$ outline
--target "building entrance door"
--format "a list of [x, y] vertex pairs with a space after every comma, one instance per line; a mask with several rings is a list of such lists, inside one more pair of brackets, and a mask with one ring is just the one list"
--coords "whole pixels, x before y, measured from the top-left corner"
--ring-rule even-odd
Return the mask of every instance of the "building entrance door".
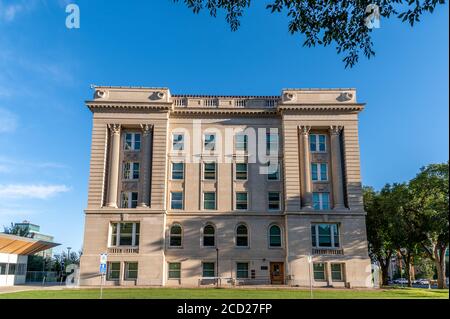
[[284, 284], [284, 263], [282, 262], [271, 262], [270, 265], [270, 276], [271, 284], [275, 284], [282, 285]]

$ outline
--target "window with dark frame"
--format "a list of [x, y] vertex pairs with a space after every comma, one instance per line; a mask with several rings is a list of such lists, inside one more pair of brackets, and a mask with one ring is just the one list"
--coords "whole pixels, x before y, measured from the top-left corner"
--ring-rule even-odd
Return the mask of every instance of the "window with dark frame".
[[215, 180], [216, 178], [216, 168], [217, 166], [215, 162], [211, 162], [207, 163], [204, 163], [203, 166], [203, 176], [204, 180]]
[[124, 149], [128, 151], [139, 151], [141, 147], [141, 135], [140, 133], [136, 133], [128, 132], [129, 133], [125, 133], [125, 138]]
[[111, 225], [111, 237], [110, 244], [112, 247], [121, 246], [139, 246], [140, 228], [140, 222], [112, 222]]
[[238, 210], [247, 210], [248, 208], [248, 193], [246, 192], [236, 192], [235, 209]]
[[184, 178], [184, 163], [182, 162], [173, 162], [172, 165], [172, 180], [183, 180]]
[[210, 225], [206, 225], [203, 229], [203, 246], [208, 247], [214, 247], [215, 245], [215, 230], [214, 226]]
[[172, 247], [181, 247], [182, 245], [182, 229], [181, 225], [177, 224], [173, 224], [170, 229], [170, 233], [169, 246]]
[[276, 225], [272, 225], [269, 229], [269, 246], [272, 247], [281, 247], [281, 229], [280, 227]]
[[181, 277], [181, 263], [169, 263], [168, 266], [168, 278], [171, 279], [180, 279]]
[[136, 280], [138, 276], [138, 263], [136, 262], [125, 262], [125, 280]]
[[202, 263], [202, 277], [205, 278], [211, 278], [215, 277], [215, 263], [213, 262], [206, 262]]
[[236, 229], [236, 246], [241, 247], [248, 247], [248, 231], [247, 226], [240, 224]]

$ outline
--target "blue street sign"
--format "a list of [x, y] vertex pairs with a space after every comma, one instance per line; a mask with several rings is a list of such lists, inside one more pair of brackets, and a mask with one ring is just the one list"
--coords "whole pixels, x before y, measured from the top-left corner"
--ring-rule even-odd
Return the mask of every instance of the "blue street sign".
[[102, 274], [106, 274], [106, 267], [107, 269], [106, 264], [102, 264], [104, 263], [100, 264], [100, 273]]
[[106, 274], [107, 262], [107, 254], [105, 253], [101, 254], [100, 255], [100, 273], [103, 274], [101, 275]]

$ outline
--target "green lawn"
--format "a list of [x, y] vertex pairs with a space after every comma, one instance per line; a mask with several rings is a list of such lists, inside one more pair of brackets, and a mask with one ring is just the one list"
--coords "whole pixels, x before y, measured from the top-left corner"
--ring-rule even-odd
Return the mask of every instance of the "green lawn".
[[[152, 288], [136, 288], [132, 289], [124, 288], [109, 288], [103, 290], [103, 298], [108, 299], [221, 299], [259, 299], [305, 299], [310, 298], [310, 290], [263, 289], [220, 289], [208, 288], [196, 289]], [[382, 299], [386, 298], [390, 299], [419, 298], [449, 298], [449, 290], [426, 289], [412, 288], [391, 288], [393, 289], [371, 290], [344, 290], [326, 289], [314, 290], [313, 297], [319, 299]], [[99, 299], [99, 289], [65, 289], [63, 290], [37, 290], [0, 294], [0, 299], [26, 299], [30, 298], [43, 299]]]

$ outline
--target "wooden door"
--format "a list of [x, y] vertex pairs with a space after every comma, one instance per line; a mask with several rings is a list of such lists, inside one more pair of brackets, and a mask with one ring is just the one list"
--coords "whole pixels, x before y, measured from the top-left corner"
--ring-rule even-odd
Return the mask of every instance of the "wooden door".
[[271, 284], [277, 284], [281, 285], [284, 284], [284, 263], [282, 262], [271, 262], [270, 265], [270, 276]]

